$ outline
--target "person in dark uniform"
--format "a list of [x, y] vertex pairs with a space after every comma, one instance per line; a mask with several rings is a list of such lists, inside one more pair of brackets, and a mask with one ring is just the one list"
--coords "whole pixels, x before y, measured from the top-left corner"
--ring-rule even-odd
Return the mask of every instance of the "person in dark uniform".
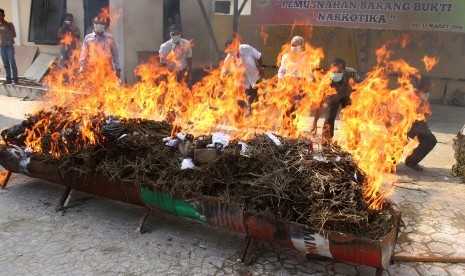
[[326, 143], [330, 141], [334, 135], [334, 124], [340, 105], [343, 109], [351, 103], [350, 94], [353, 90], [349, 82], [350, 78], [350, 74], [346, 69], [346, 64], [343, 58], [335, 58], [331, 63], [331, 82], [330, 86], [336, 90], [336, 94], [329, 96], [326, 101], [327, 107], [327, 112], [323, 128], [323, 143]]
[[435, 146], [437, 142], [436, 138], [429, 128], [427, 124], [426, 117], [427, 114], [430, 114], [428, 100], [429, 96], [432, 86], [430, 77], [422, 76], [418, 83], [417, 87], [415, 88], [415, 92], [421, 100], [418, 111], [425, 114], [425, 120], [418, 120], [413, 123], [411, 128], [407, 134], [409, 138], [414, 139], [416, 136], [420, 144], [413, 151], [405, 160], [405, 165], [417, 171], [423, 171], [423, 168], [419, 164], [424, 158]]

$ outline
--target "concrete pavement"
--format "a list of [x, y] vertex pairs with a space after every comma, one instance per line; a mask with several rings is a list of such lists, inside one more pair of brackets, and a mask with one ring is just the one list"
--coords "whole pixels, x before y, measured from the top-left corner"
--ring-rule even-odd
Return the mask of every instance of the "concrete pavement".
[[[153, 215], [149, 217], [147, 234], [139, 235], [136, 231], [136, 226], [145, 209], [73, 191], [66, 212], [54, 212], [64, 187], [19, 175], [13, 175], [6, 190], [0, 191], [0, 244], [0, 275], [235, 275], [375, 275], [375, 269], [331, 260], [318, 261], [308, 260], [297, 252], [259, 243], [258, 248], [259, 257], [252, 266], [246, 267], [236, 262], [243, 237], [234, 233], [195, 222], [166, 215]], [[432, 106], [433, 114], [430, 119], [430, 126], [439, 142], [434, 150], [421, 164], [427, 169], [421, 173], [412, 170], [401, 163], [398, 168], [399, 184], [391, 199], [399, 205], [405, 227], [401, 229], [396, 250], [397, 256], [410, 256], [465, 257], [465, 220], [462, 212], [465, 208], [465, 185], [449, 174], [453, 161], [452, 139], [465, 122], [465, 108], [442, 106]], [[465, 264], [443, 263], [398, 262], [390, 266], [382, 275], [465, 275]], [[19, 122], [37, 102], [25, 102], [20, 99], [0, 96], [0, 129]]]

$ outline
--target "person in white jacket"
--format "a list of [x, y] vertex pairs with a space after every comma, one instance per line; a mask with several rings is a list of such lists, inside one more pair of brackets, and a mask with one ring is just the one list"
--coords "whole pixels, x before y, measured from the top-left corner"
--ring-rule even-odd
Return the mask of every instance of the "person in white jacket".
[[278, 72], [278, 78], [280, 79], [288, 77], [292, 77], [300, 79], [305, 79], [311, 81], [313, 80], [313, 76], [311, 64], [308, 55], [305, 54], [305, 42], [302, 36], [294, 36], [291, 41], [291, 52], [287, 53], [283, 55], [281, 60], [280, 65]]
[[[248, 99], [248, 104], [249, 106], [258, 99], [257, 89], [255, 87], [257, 82], [263, 74], [263, 63], [260, 52], [249, 44], [241, 44], [237, 41], [229, 40], [225, 44], [226, 48], [225, 52], [227, 55], [224, 61], [221, 72], [221, 77], [224, 78], [228, 76], [234, 77], [236, 86], [245, 88], [245, 93]], [[238, 101], [241, 106], [245, 107], [245, 102]]]

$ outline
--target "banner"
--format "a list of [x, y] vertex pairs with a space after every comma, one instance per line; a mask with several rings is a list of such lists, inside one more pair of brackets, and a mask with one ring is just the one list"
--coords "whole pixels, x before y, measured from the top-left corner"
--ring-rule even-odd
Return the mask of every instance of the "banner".
[[252, 0], [252, 23], [263, 25], [287, 25], [298, 24], [355, 28], [403, 30], [444, 31], [455, 32], [465, 32], [465, 0], [386, 0], [382, 1], [364, 0], [319, 0], [297, 1], [275, 0]]

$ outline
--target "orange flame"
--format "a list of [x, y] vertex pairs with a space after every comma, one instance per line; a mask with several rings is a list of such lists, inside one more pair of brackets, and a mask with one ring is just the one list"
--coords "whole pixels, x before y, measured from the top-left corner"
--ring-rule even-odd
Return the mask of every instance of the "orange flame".
[[[324, 54], [323, 49], [313, 47], [307, 41], [303, 50], [299, 54], [291, 52], [290, 43], [283, 46], [276, 63], [279, 67], [285, 54], [294, 65], [301, 61], [302, 67], [297, 66], [297, 71], [304, 72], [297, 77], [263, 79], [257, 86], [258, 100], [250, 105], [252, 112], [238, 104], [238, 100], [248, 103], [244, 85], [245, 66], [240, 58], [233, 59], [235, 65], [222, 70], [229, 65], [224, 63], [218, 68], [209, 68], [207, 76], [190, 88], [184, 80], [177, 80], [176, 73], [160, 67], [157, 59], [153, 58], [136, 68], [135, 73], [141, 80], [135, 84], [123, 86], [113, 72], [110, 58], [104, 49], [91, 47], [86, 72], [79, 73], [78, 52], [74, 53], [69, 65], [61, 70], [52, 68], [44, 83], [49, 89], [42, 107], [49, 116], [41, 116], [29, 132], [25, 143], [36, 152], [45, 152], [58, 158], [62, 153], [101, 143], [106, 140], [100, 133], [100, 126], [110, 114], [122, 119], [133, 118], [149, 119], [159, 121], [169, 118], [177, 131], [197, 135], [207, 135], [217, 131], [227, 132], [233, 139], [245, 139], [271, 130], [285, 137], [309, 136], [308, 130], [301, 118], [309, 115], [312, 110], [320, 106], [324, 99], [335, 92], [329, 85], [331, 80], [325, 73], [310, 68], [318, 68]], [[413, 122], [423, 116], [416, 111], [419, 102], [409, 78], [418, 74], [418, 70], [401, 60], [389, 60], [393, 53], [386, 45], [376, 51], [378, 64], [362, 83], [354, 84], [356, 91], [351, 95], [352, 104], [341, 112], [341, 126], [338, 142], [353, 155], [354, 159], [366, 174], [365, 198], [372, 209], [380, 209], [384, 200], [391, 192], [388, 184], [394, 181], [395, 167], [407, 142], [406, 134]], [[389, 73], [397, 73], [398, 89], [390, 89], [388, 78]], [[240, 43], [237, 37], [231, 47], [238, 47]], [[69, 137], [68, 132], [78, 133], [77, 137]], [[55, 110], [52, 106], [61, 107]]]
[[[339, 134], [339, 143], [353, 155], [354, 159], [366, 174], [367, 184], [364, 190], [364, 196], [371, 209], [378, 210], [382, 208], [384, 200], [392, 193], [393, 189], [391, 184], [395, 182], [396, 165], [399, 161], [408, 142], [407, 133], [414, 122], [424, 118], [424, 114], [418, 112], [420, 100], [416, 95], [411, 80], [411, 76], [418, 76], [418, 69], [412, 67], [402, 60], [389, 60], [392, 53], [385, 44], [377, 52], [378, 65], [367, 77], [363, 82], [355, 85], [355, 91], [351, 96], [352, 104], [341, 112], [341, 128]], [[392, 90], [388, 76], [393, 73], [397, 74], [397, 88]]]
[[429, 71], [435, 66], [436, 66], [439, 61], [439, 59], [435, 57], [430, 57], [426, 55], [425, 55], [422, 60], [423, 61], [425, 65], [425, 68], [428, 72]]

